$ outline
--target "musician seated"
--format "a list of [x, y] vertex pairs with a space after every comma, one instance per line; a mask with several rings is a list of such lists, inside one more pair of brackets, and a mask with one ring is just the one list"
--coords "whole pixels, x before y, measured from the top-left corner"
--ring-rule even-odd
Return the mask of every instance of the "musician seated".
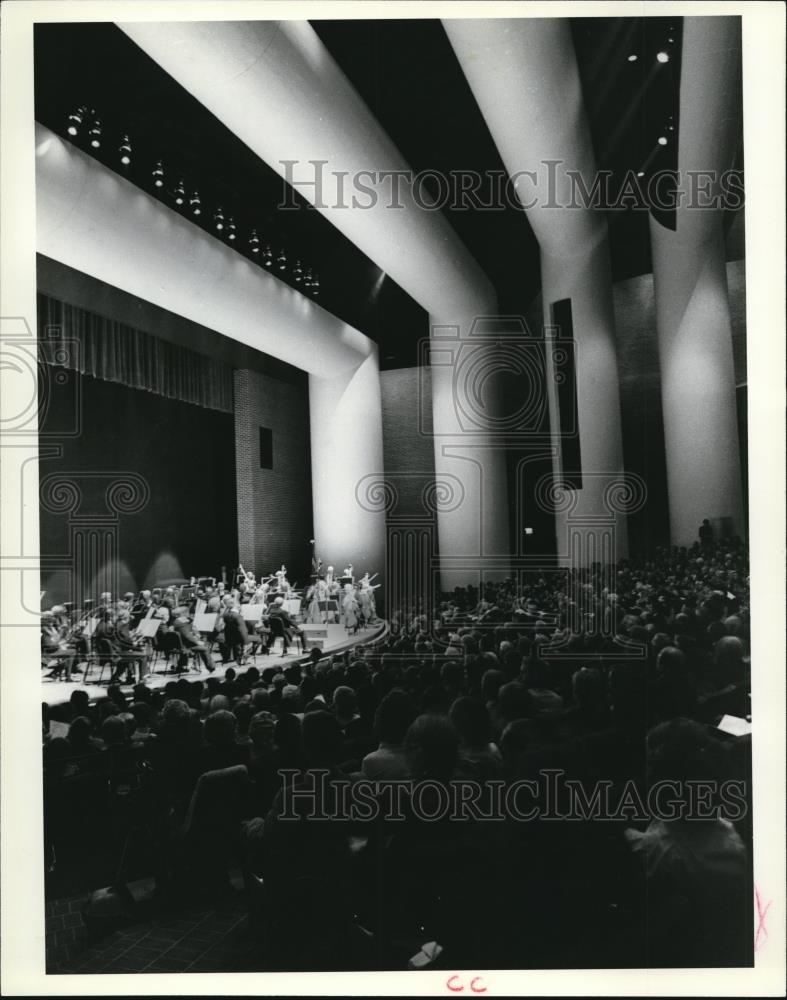
[[112, 682], [119, 682], [123, 666], [126, 666], [126, 683], [133, 683], [132, 665], [136, 662], [139, 666], [139, 673], [140, 679], [144, 674], [147, 661], [147, 653], [141, 648], [140, 641], [132, 635], [129, 627], [130, 617], [128, 611], [120, 611], [117, 616], [114, 633], [114, 644], [116, 652], [120, 657]]
[[156, 606], [153, 616], [154, 617], [161, 620], [164, 626], [170, 626], [172, 618], [172, 613], [174, 609], [174, 602], [167, 598], [160, 601]]
[[179, 635], [184, 651], [196, 651], [206, 670], [212, 673], [215, 669], [215, 665], [202, 638], [193, 628], [192, 624], [187, 615], [185, 607], [180, 609], [173, 623], [173, 629]]
[[274, 635], [279, 634], [282, 636], [283, 644], [283, 651], [282, 655], [285, 655], [289, 644], [292, 640], [294, 635], [303, 636], [303, 631], [293, 622], [284, 606], [284, 599], [281, 597], [277, 597], [268, 615], [268, 620], [271, 624]]
[[251, 655], [255, 654], [260, 650], [268, 654], [272, 639], [269, 623], [265, 619], [261, 618], [258, 622], [253, 623], [250, 650]]
[[232, 596], [227, 595], [223, 599], [223, 612], [222, 617], [223, 627], [220, 640], [220, 650], [223, 663], [234, 661], [240, 664], [243, 660], [243, 654], [249, 639], [248, 631], [244, 620], [238, 610], [238, 604]]
[[131, 623], [133, 629], [138, 626], [139, 622], [145, 618], [153, 604], [151, 590], [144, 590], [140, 592], [138, 599], [133, 604], [131, 610]]
[[241, 603], [249, 603], [257, 587], [255, 573], [248, 571], [241, 575], [238, 586]]
[[213, 587], [205, 587], [206, 613], [213, 614], [218, 614], [221, 609], [221, 595], [215, 591]]
[[76, 671], [74, 667], [75, 651], [65, 640], [65, 632], [57, 623], [54, 614], [50, 612], [44, 612], [41, 617], [41, 644], [42, 658], [48, 662], [52, 662], [53, 668], [47, 677], [52, 678], [59, 678], [62, 672], [65, 671], [66, 680], [70, 680], [71, 673]]

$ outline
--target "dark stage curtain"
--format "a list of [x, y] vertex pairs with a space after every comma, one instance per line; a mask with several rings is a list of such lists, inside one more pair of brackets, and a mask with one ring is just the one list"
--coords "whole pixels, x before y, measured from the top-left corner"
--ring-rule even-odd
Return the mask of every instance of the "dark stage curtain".
[[114, 382], [176, 400], [227, 413], [233, 412], [233, 371], [230, 366], [127, 325], [105, 318], [39, 293], [38, 298], [38, 324], [39, 352], [43, 362], [68, 368], [104, 381]]

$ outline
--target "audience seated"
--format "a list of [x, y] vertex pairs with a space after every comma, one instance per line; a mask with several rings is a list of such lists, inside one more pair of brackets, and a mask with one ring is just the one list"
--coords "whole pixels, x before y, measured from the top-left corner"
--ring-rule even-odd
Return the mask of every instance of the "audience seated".
[[673, 796], [678, 816], [670, 821], [654, 818], [644, 832], [633, 829], [626, 831], [632, 850], [641, 858], [645, 876], [649, 918], [648, 965], [664, 966], [714, 965], [719, 967], [743, 965], [747, 959], [747, 938], [751, 931], [748, 916], [751, 910], [749, 863], [746, 847], [730, 821], [720, 818], [683, 818], [679, 806], [687, 804], [687, 782], [719, 781], [725, 775], [722, 746], [709, 735], [707, 728], [689, 719], [674, 718], [653, 728], [647, 736], [647, 756], [650, 782], [667, 781], [681, 783]]
[[403, 740], [415, 716], [415, 709], [411, 698], [406, 692], [395, 689], [386, 694], [380, 702], [375, 714], [374, 725], [375, 733], [380, 742], [378, 748], [364, 756], [362, 763], [362, 772], [366, 778], [389, 780], [406, 779], [410, 773]]
[[[85, 691], [75, 689], [67, 705], [43, 708], [47, 864], [53, 864], [60, 841], [69, 835], [73, 802], [98, 824], [109, 788], [143, 788], [146, 797], [128, 798], [137, 823], [150, 832], [150, 867], [163, 887], [174, 879], [173, 845], [179, 843], [193, 866], [185, 881], [202, 880], [208, 853], [236, 843], [249, 875], [262, 880], [276, 948], [270, 967], [323, 968], [354, 961], [341, 942], [353, 939], [354, 914], [361, 914], [375, 934], [381, 966], [408, 958], [397, 951], [438, 939], [454, 962], [534, 967], [559, 963], [599, 967], [619, 964], [623, 953], [633, 964], [710, 966], [750, 961], [751, 819], [696, 822], [506, 820], [504, 824], [422, 820], [460, 780], [478, 783], [484, 809], [492, 802], [489, 784], [532, 780], [548, 769], [562, 772], [589, 795], [596, 782], [609, 783], [611, 796], [634, 787], [644, 796], [655, 781], [719, 778], [728, 772], [750, 783], [750, 754], [745, 738], [722, 737], [715, 728], [723, 713], [750, 716], [748, 554], [739, 542], [721, 539], [704, 549], [673, 549], [641, 563], [626, 559], [613, 569], [534, 571], [519, 581], [503, 581], [444, 594], [429, 617], [418, 607], [392, 609], [390, 631], [381, 641], [332, 657], [313, 649], [304, 665], [258, 669], [236, 662], [221, 679], [172, 680], [156, 692], [139, 683], [130, 699], [117, 687], [92, 705]], [[418, 811], [407, 797], [402, 801], [403, 821], [310, 818], [310, 813], [332, 812], [352, 785], [409, 780], [425, 782]], [[239, 645], [237, 611], [226, 603], [224, 649]], [[302, 948], [306, 926], [325, 930], [323, 942]]]

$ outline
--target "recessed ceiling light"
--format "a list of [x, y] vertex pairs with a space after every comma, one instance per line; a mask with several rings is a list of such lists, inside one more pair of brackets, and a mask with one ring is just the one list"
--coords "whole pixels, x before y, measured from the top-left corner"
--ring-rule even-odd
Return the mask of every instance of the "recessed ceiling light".
[[131, 147], [128, 135], [124, 135], [119, 150], [121, 163], [124, 165], [130, 165], [131, 161]]
[[658, 62], [663, 64], [669, 62], [669, 56], [667, 52], [662, 51], [657, 54], [656, 58]]
[[79, 129], [83, 123], [87, 112], [87, 108], [82, 106], [68, 116], [69, 125], [67, 130], [70, 135], [75, 136], [78, 134]]

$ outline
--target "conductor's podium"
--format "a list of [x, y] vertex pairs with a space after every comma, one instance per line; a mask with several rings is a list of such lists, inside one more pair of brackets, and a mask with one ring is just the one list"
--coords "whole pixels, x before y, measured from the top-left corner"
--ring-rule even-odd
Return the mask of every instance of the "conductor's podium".
[[303, 634], [303, 649], [305, 653], [314, 647], [322, 651], [328, 637], [328, 631], [326, 625], [312, 624], [305, 624], [301, 626]]

